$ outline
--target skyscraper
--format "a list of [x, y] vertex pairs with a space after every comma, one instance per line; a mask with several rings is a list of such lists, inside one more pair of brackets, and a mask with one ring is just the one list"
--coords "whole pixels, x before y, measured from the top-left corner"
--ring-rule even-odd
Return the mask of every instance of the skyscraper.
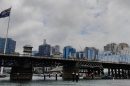
[[84, 59], [84, 52], [82, 51], [78, 52], [76, 52], [76, 58], [79, 59]]
[[60, 46], [58, 45], [54, 46], [52, 46], [51, 51], [52, 51], [52, 55], [55, 55], [60, 54]]
[[88, 60], [96, 60], [98, 55], [98, 49], [97, 49], [93, 47], [86, 47], [84, 50], [84, 57]]
[[66, 59], [76, 57], [76, 49], [71, 47], [72, 46], [66, 46], [65, 48], [64, 46], [63, 53], [63, 57]]
[[45, 42], [47, 41], [45, 39], [43, 45], [40, 45], [39, 47], [39, 51], [38, 55], [41, 56], [43, 56], [50, 57], [51, 51], [51, 46]]
[[106, 44], [108, 45], [104, 46], [104, 50], [105, 54], [107, 52], [111, 54], [109, 55], [122, 54], [129, 54], [130, 50], [129, 52], [129, 45], [126, 43], [120, 43], [118, 44], [112, 43], [110, 44]]
[[[16, 41], [12, 40], [14, 39], [8, 38], [7, 39], [6, 52], [6, 54], [11, 54], [15, 52], [16, 45]], [[4, 53], [4, 49], [5, 43], [6, 38], [0, 38], [0, 53]]]
[[126, 43], [119, 43], [118, 47], [117, 48], [117, 53], [120, 54], [129, 54], [130, 50], [128, 49], [130, 48], [128, 44]]
[[113, 54], [116, 54], [118, 45], [115, 43], [109, 43], [111, 44], [106, 44], [108, 45], [104, 46], [104, 51], [107, 52], [105, 51], [109, 51]]

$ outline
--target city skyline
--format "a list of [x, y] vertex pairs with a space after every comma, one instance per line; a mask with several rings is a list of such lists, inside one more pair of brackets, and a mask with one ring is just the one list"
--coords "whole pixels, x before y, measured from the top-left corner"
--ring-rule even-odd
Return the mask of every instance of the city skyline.
[[[104, 49], [102, 48], [105, 44], [110, 43], [120, 43], [124, 42], [130, 44], [129, 35], [130, 32], [129, 27], [130, 29], [129, 22], [130, 24], [129, 17], [129, 8], [130, 0], [126, 0], [124, 3], [123, 0], [103, 0], [105, 1], [99, 0], [74, 0], [76, 1], [70, 0], [53, 0], [55, 1], [47, 0], [42, 1], [28, 0], [29, 1], [23, 0], [1, 0], [0, 3], [0, 11], [1, 11], [12, 6], [11, 15], [10, 27], [9, 32], [9, 38], [12, 38], [17, 41], [17, 44], [16, 51], [21, 52], [22, 52], [22, 47], [27, 44], [32, 44], [30, 45], [34, 46], [34, 50], [38, 50], [38, 45], [40, 45], [43, 41], [43, 39], [47, 39], [48, 43], [54, 45], [60, 45], [62, 50], [65, 45], [71, 45], [77, 49], [80, 49], [80, 45], [83, 48], [87, 46], [91, 46], [95, 47], [99, 49]], [[7, 25], [8, 18], [4, 18], [6, 19], [0, 19], [0, 28], [1, 32], [0, 33], [0, 37], [5, 37], [5, 36]]]

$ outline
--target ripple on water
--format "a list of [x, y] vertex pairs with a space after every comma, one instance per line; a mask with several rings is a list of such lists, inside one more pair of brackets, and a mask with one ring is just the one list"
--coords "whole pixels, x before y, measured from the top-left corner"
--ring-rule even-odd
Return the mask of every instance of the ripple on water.
[[47, 79], [45, 82], [43, 77], [35, 77], [37, 76], [33, 77], [33, 80], [28, 82], [23, 81], [17, 82], [11, 82], [9, 79], [9, 77], [4, 78], [0, 78], [0, 86], [130, 86], [130, 80], [80, 80], [77, 84], [77, 82], [68, 81], [64, 81], [60, 78], [59, 77], [57, 82], [54, 77], [52, 78], [47, 78]]

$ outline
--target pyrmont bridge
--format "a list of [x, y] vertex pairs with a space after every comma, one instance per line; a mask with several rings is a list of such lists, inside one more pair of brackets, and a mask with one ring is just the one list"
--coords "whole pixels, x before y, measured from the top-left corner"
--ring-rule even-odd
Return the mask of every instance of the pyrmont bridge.
[[[2, 54], [0, 55], [0, 59], [1, 63], [0, 66], [7, 67], [11, 67], [10, 79], [13, 80], [31, 80], [33, 75], [33, 68], [36, 67], [44, 67], [59, 66], [63, 66], [63, 74], [62, 76], [63, 80], [68, 80], [72, 79], [72, 74], [73, 72], [78, 73], [84, 73], [93, 74], [92, 77], [94, 77], [96, 75], [104, 75], [104, 69], [108, 69], [108, 73], [106, 74], [113, 76], [115, 78], [122, 79], [126, 79], [130, 78], [130, 63], [122, 61], [123, 62], [117, 61], [110, 61], [110, 59], [108, 59], [104, 60], [105, 57], [101, 57], [100, 59], [92, 61], [90, 61], [82, 59], [67, 59], [59, 58], [43, 57], [29, 56], [11, 55], [6, 55]], [[115, 57], [111, 58], [114, 59], [114, 58]], [[128, 60], [127, 57], [126, 60]]]

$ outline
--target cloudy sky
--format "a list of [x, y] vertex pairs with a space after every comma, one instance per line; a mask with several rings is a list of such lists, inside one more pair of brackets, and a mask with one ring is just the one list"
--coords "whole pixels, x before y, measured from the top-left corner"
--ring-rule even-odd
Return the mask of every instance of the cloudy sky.
[[[56, 45], [57, 44], [61, 46], [61, 49], [62, 47], [67, 45], [71, 45], [77, 49], [80, 50], [85, 49], [83, 48], [87, 46], [91, 47], [93, 46], [97, 48], [102, 49], [105, 44], [114, 42], [116, 43], [125, 42], [129, 44], [130, 44], [130, 0], [0, 0], [0, 12], [5, 9], [10, 8], [8, 7], [12, 6], [11, 15], [10, 27], [9, 32], [9, 37], [10, 37], [17, 41], [17, 44], [16, 51], [21, 52], [22, 52], [22, 49], [23, 45], [30, 44], [34, 46], [33, 50], [38, 50], [38, 46], [42, 44], [43, 43], [43, 39], [47, 39], [47, 42], [52, 45]], [[0, 21], [0, 37], [5, 37], [5, 35], [7, 27], [8, 17], [6, 18], [1, 18]]]

